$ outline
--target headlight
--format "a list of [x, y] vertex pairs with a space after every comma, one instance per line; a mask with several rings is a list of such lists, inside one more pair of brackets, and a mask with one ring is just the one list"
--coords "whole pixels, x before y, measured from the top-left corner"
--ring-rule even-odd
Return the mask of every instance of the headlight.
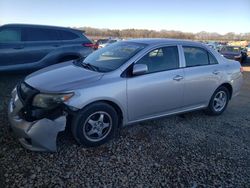
[[71, 98], [74, 94], [75, 93], [67, 93], [63, 94], [38, 94], [34, 97], [32, 105], [37, 107], [44, 108], [52, 108], [61, 103], [65, 102]]

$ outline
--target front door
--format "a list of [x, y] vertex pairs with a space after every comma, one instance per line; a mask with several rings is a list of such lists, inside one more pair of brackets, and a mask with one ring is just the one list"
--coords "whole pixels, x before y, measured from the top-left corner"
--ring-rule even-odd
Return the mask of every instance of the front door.
[[5, 67], [9, 67], [17, 64], [21, 62], [25, 61], [26, 56], [25, 55], [25, 49], [24, 42], [22, 42], [22, 33], [20, 28], [10, 27], [2, 27], [0, 30], [0, 71], [2, 67], [3, 70], [4, 68]]
[[179, 69], [179, 59], [178, 50], [177, 46], [169, 46], [155, 49], [148, 53], [138, 61], [137, 60], [136, 64], [146, 64], [148, 67], [148, 71], [145, 75], [133, 76], [127, 79], [127, 85], [128, 115], [129, 121], [134, 121], [142, 119], [149, 118], [155, 116], [159, 116], [178, 109], [182, 106], [183, 98], [183, 69]]

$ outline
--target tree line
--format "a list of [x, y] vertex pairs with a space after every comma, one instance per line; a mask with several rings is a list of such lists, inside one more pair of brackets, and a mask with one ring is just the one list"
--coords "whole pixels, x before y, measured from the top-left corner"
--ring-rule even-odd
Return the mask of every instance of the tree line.
[[102, 29], [87, 27], [83, 27], [79, 28], [76, 28], [85, 31], [86, 35], [87, 35], [94, 38], [108, 37], [129, 38], [177, 38], [182, 39], [201, 40], [205, 40], [226, 41], [236, 41], [245, 40], [250, 41], [250, 32], [248, 33], [242, 33], [238, 34], [231, 32], [227, 33], [223, 35], [215, 32], [211, 32], [213, 33], [203, 31], [197, 33], [185, 32], [170, 30], [163, 30], [159, 31], [143, 29], [124, 29], [120, 30], [116, 29]]

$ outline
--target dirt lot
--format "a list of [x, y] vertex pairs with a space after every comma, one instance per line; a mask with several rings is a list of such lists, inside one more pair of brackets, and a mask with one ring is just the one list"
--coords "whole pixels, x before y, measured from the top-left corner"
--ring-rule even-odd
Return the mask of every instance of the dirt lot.
[[58, 140], [59, 149], [58, 153], [40, 153], [27, 151], [20, 145], [8, 128], [9, 124], [7, 119], [6, 110], [10, 92], [16, 82], [24, 77], [23, 75], [0, 75], [0, 82], [0, 183], [0, 187], [32, 187], [36, 186], [49, 187], [156, 187], [164, 186], [183, 187], [197, 187], [201, 186], [210, 187], [250, 187], [250, 64], [245, 67], [244, 77], [245, 81], [240, 95], [232, 100], [224, 114], [218, 117], [210, 117], [201, 112], [194, 112], [179, 116], [174, 116], [131, 126], [123, 129], [119, 137], [100, 147], [91, 149], [86, 149], [76, 144], [69, 132], [63, 133]]

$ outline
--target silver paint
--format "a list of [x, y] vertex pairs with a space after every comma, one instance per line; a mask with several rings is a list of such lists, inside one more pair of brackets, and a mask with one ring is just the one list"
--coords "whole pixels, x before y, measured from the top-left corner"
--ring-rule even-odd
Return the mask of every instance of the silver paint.
[[[32, 74], [25, 79], [26, 83], [42, 92], [47, 93], [73, 92], [76, 94], [68, 101], [64, 103], [74, 110], [85, 108], [85, 106], [98, 101], [107, 101], [114, 104], [119, 107], [122, 113], [123, 121], [123, 125], [126, 125], [146, 120], [189, 111], [206, 108], [208, 105], [211, 97], [217, 88], [223, 84], [230, 84], [232, 87], [232, 97], [238, 94], [243, 81], [242, 74], [240, 71], [240, 65], [238, 62], [225, 59], [219, 53], [200, 43], [180, 40], [156, 39], [133, 39], [132, 42], [144, 43], [149, 45], [133, 57], [116, 70], [108, 73], [100, 73], [84, 69], [84, 68], [75, 66], [72, 62], [68, 62], [46, 68]], [[164, 46], [178, 46], [180, 64], [178, 69], [129, 77], [123, 77], [122, 74], [127, 68], [152, 50]], [[203, 48], [213, 55], [220, 64], [186, 68], [185, 58], [182, 47], [186, 45]], [[60, 127], [55, 131], [60, 131], [64, 129], [64, 122], [60, 121]], [[44, 122], [42, 119], [40, 123], [55, 125], [58, 122]], [[13, 125], [14, 118], [11, 114], [10, 119]], [[23, 119], [17, 126], [23, 126]], [[43, 129], [34, 129], [38, 131], [44, 132]]]

